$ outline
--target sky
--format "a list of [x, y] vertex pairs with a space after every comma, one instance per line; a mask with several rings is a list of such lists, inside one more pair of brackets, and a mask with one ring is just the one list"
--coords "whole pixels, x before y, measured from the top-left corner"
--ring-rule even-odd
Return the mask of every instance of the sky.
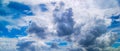
[[120, 51], [120, 27], [120, 0], [0, 0], [0, 51]]

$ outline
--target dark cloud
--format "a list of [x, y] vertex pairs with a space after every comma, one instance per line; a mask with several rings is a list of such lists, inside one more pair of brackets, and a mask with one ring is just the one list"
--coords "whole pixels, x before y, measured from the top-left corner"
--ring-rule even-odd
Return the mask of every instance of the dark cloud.
[[31, 44], [35, 42], [34, 41], [27, 41], [23, 42], [20, 42], [16, 45], [20, 47], [17, 48], [18, 51], [27, 51], [25, 50], [30, 51], [35, 51], [35, 47]]
[[46, 33], [45, 35], [45, 29], [42, 27], [37, 26], [36, 23], [32, 22], [34, 23], [31, 23], [30, 27], [28, 28], [27, 32], [30, 34], [34, 33], [35, 35], [41, 38], [45, 38]]
[[51, 48], [58, 48], [58, 47], [57, 43], [52, 43], [51, 46]]
[[[80, 39], [79, 43], [81, 45], [87, 49], [87, 51], [96, 51], [97, 50], [98, 51], [98, 49], [95, 48], [94, 44], [97, 44], [95, 42], [97, 37], [97, 38], [103, 34], [106, 33], [107, 29], [105, 25], [99, 24], [99, 22], [98, 23], [95, 23], [95, 26], [93, 25], [93, 26], [92, 25], [90, 29], [88, 28], [80, 31], [84, 33], [81, 33], [82, 34], [81, 37], [84, 37]], [[85, 32], [84, 32], [85, 31]], [[94, 48], [95, 48], [95, 49]]]
[[[74, 23], [72, 16], [73, 16], [72, 8], [67, 9], [63, 12], [60, 11], [61, 8], [60, 9], [56, 8], [54, 11], [53, 17], [54, 15], [55, 24], [57, 24], [57, 30], [58, 36], [64, 36], [71, 35], [73, 33], [73, 29]], [[64, 6], [64, 3], [60, 3], [61, 7], [63, 6]], [[60, 14], [58, 13], [61, 12]], [[60, 15], [57, 15], [58, 14]]]
[[[83, 38], [80, 42], [80, 44], [87, 46], [92, 45], [90, 44], [94, 44], [93, 43], [97, 37], [101, 36], [104, 32], [105, 34], [106, 29], [107, 28], [103, 26], [102, 28], [100, 24], [100, 26], [91, 27], [89, 31], [89, 29], [83, 31], [86, 31], [81, 34], [85, 34], [81, 36], [83, 36]], [[81, 31], [82, 31], [82, 30], [81, 29]], [[85, 36], [85, 37], [84, 38], [84, 36]]]
[[52, 5], [55, 6], [56, 2], [51, 2]]

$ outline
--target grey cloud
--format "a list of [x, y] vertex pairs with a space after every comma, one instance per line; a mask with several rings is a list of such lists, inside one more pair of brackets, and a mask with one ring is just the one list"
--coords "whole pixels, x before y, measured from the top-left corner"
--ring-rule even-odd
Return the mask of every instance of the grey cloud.
[[16, 45], [20, 47], [17, 48], [18, 51], [35, 51], [35, 47], [31, 44], [35, 42], [33, 41], [26, 41], [24, 42], [20, 42]]
[[117, 40], [118, 40], [118, 36], [117, 33], [111, 32], [107, 32], [109, 33], [104, 34], [96, 39], [96, 43], [95, 44], [101, 48], [109, 47], [110, 46]]
[[30, 26], [27, 30], [28, 33], [31, 34], [33, 33], [37, 36], [41, 38], [45, 38], [45, 34], [46, 36], [45, 32], [45, 28], [37, 26], [36, 23], [34, 23], [34, 22], [30, 24]]
[[76, 37], [78, 37], [77, 40], [73, 40], [76, 41], [79, 45], [77, 46], [82, 46], [83, 47], [88, 51], [97, 51], [99, 50], [95, 47], [97, 46], [93, 46], [97, 43], [95, 43], [96, 39], [97, 38], [103, 34], [106, 33], [107, 29], [107, 28], [104, 24], [104, 20], [95, 19], [93, 22], [93, 20], [91, 21], [92, 20], [88, 21], [92, 23], [86, 23], [81, 26], [80, 25], [80, 29], [75, 29], [80, 31], [76, 31], [79, 33], [74, 35], [76, 39]]
[[[73, 16], [72, 8], [69, 8], [62, 12], [61, 11], [62, 8], [57, 9], [57, 7], [54, 11], [53, 16], [54, 16], [55, 24], [57, 24], [57, 32], [58, 36], [64, 36], [71, 35], [73, 33], [73, 29], [74, 23], [72, 16]], [[64, 7], [64, 3], [60, 3], [61, 6], [59, 7]], [[58, 16], [58, 14], [59, 14], [59, 15]]]
[[[98, 23], [94, 23], [93, 25], [90, 25], [89, 22], [87, 26], [87, 24], [82, 27], [81, 29], [81, 33], [80, 33], [83, 38], [83, 40], [80, 40], [80, 44], [84, 45], [83, 44], [86, 46], [87, 45], [88, 47], [88, 45], [93, 43], [97, 37], [101, 36], [102, 34], [106, 32], [106, 26], [101, 24], [99, 24], [99, 21]], [[96, 25], [94, 25], [94, 24], [95, 24]], [[87, 29], [86, 30], [86, 28], [87, 28]]]

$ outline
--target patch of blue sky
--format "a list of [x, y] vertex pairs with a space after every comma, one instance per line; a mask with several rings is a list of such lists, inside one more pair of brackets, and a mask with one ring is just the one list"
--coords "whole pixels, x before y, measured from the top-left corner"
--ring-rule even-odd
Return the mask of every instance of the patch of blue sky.
[[26, 36], [27, 35], [25, 30], [27, 29], [26, 25], [25, 27], [21, 27], [20, 29], [15, 29], [14, 27], [11, 31], [7, 31], [9, 30], [4, 26], [2, 26], [4, 27], [0, 26], [1, 30], [0, 28], [1, 34], [0, 32], [0, 37], [5, 37], [12, 38], [16, 38], [20, 36]]
[[[6, 28], [7, 25], [14, 25], [12, 23], [8, 21], [9, 19], [7, 20], [7, 18], [5, 18], [6, 20], [3, 19], [3, 20], [2, 19], [0, 20], [0, 37], [9, 37], [10, 38], [18, 37], [18, 36], [26, 36], [27, 35], [25, 31], [28, 28], [25, 26], [20, 28], [20, 29], [16, 29], [15, 28], [10, 31], [8, 31], [8, 29]], [[1, 10], [1, 8], [0, 8], [0, 17], [3, 17], [4, 18], [4, 17], [9, 17], [9, 16], [12, 16], [13, 18], [11, 18], [13, 20], [17, 18], [17, 19], [21, 17], [20, 15], [16, 14], [16, 16], [14, 15], [14, 13], [12, 13], [12, 10], [11, 11], [8, 8], [5, 8], [5, 9], [2, 8], [4, 10]], [[17, 13], [16, 11], [15, 13]], [[10, 15], [8, 13], [10, 13]], [[7, 11], [8, 11], [8, 12]], [[9, 11], [10, 11], [10, 12]], [[14, 11], [13, 12], [14, 12]], [[1, 14], [2, 13], [2, 14]], [[9, 16], [8, 15], [9, 15]]]
[[[116, 48], [120, 47], [120, 37], [119, 39], [115, 41], [116, 42], [112, 44], [112, 47]], [[118, 33], [119, 35], [117, 36], [120, 36], [120, 34], [119, 30]]]
[[[116, 42], [112, 44], [112, 47], [116, 48], [120, 47], [120, 37], [117, 41], [116, 39]], [[119, 36], [120, 36], [120, 35], [119, 34]]]
[[46, 45], [51, 46], [52, 44], [52, 42], [45, 42]]
[[4, 7], [0, 7], [0, 16], [7, 16], [13, 14], [14, 12], [9, 9], [10, 8]]
[[19, 11], [24, 12], [26, 10], [30, 11], [30, 7], [26, 5], [16, 2], [10, 2], [8, 5], [8, 7], [12, 8]]
[[45, 42], [46, 45], [51, 46], [55, 43], [56, 45], [60, 47], [65, 46], [69, 46], [67, 45], [71, 43], [68, 42], [60, 39], [56, 39], [51, 41]]
[[12, 10], [22, 14], [25, 15], [33, 15], [33, 14], [29, 5], [26, 5], [22, 3], [15, 2], [11, 2], [6, 6], [8, 7]]
[[45, 4], [40, 4], [39, 6], [41, 11], [44, 12], [48, 11], [47, 5]]
[[114, 21], [116, 20], [112, 21], [112, 23], [110, 27], [112, 28], [119, 27], [120, 25], [120, 21]]
[[[2, 32], [6, 32], [8, 30], [4, 27], [9, 24], [7, 21], [0, 21], [0, 31]], [[1, 35], [1, 34], [0, 33], [0, 35]]]
[[0, 0], [0, 8], [2, 6], [3, 0]]
[[8, 37], [12, 37], [10, 38], [15, 37], [26, 36], [27, 35], [26, 31], [27, 27], [25, 26], [23, 27], [22, 27], [19, 29], [12, 29], [10, 33], [9, 31], [9, 33], [14, 35], [8, 35]]
[[[112, 30], [112, 32], [117, 32], [118, 34], [120, 34], [120, 29], [116, 29], [116, 28], [120, 28], [120, 21], [117, 21], [118, 19], [120, 19], [120, 15], [116, 15], [116, 16], [111, 16], [111, 18], [110, 19], [112, 19], [111, 25], [108, 27], [108, 30]], [[112, 45], [112, 47], [117, 48], [120, 46], [120, 43], [115, 43]], [[116, 42], [120, 42], [120, 38]], [[112, 29], [114, 29], [113, 31]], [[115, 29], [114, 28], [115, 28]]]
[[[16, 19], [20, 18], [24, 16], [30, 16], [34, 15], [31, 10], [31, 9], [29, 5], [26, 5], [22, 3], [14, 2], [10, 2], [8, 5], [0, 6], [0, 16], [3, 17], [10, 17], [10, 15], [12, 19]], [[1, 5], [2, 5], [2, 4], [1, 3]]]
[[120, 17], [120, 15], [116, 15], [118, 16], [111, 16], [111, 19], [115, 20], [113, 19], [119, 19]]
[[[13, 19], [16, 18], [20, 18], [21, 17], [19, 12], [16, 11], [7, 7], [0, 7], [0, 16], [3, 17], [10, 17], [10, 15]], [[16, 15], [17, 15], [17, 16], [16, 17]]]
[[68, 44], [69, 43], [62, 41], [64, 42], [61, 42], [57, 45], [62, 46], [67, 46]]
[[120, 42], [120, 37], [119, 39], [115, 42]]
[[113, 44], [112, 47], [117, 48], [120, 46], [120, 42], [117, 42]]
[[120, 7], [120, 0], [117, 0], [119, 5]]
[[[56, 43], [58, 47], [59, 45], [59, 47], [62, 46], [67, 46], [68, 44], [68, 43], [63, 41], [63, 42]], [[45, 44], [49, 45], [47, 46], [52, 46], [53, 43], [54, 45], [54, 42], [45, 42]]]
[[111, 28], [120, 27], [120, 21], [117, 21], [117, 19], [120, 19], [120, 15], [116, 15], [118, 16], [111, 16], [112, 21], [110, 26], [107, 28]]

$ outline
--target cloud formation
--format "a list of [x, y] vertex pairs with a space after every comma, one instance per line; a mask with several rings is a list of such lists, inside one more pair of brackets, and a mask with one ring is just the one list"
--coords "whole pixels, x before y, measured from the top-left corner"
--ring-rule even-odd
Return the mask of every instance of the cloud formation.
[[69, 8], [64, 11], [63, 10], [62, 6], [63, 7], [64, 7], [64, 3], [62, 1], [60, 4], [60, 8], [55, 8], [53, 15], [54, 16], [55, 24], [57, 24], [57, 32], [58, 36], [64, 36], [71, 35], [73, 32], [74, 21], [72, 17], [73, 15], [72, 8]]
[[[109, 22], [107, 21], [111, 19], [106, 18], [110, 16], [106, 16], [104, 15], [106, 11], [106, 9], [104, 12], [104, 9], [116, 8], [118, 7], [116, 1], [113, 1], [116, 3], [112, 5], [114, 6], [110, 6], [106, 4], [105, 5], [107, 6], [100, 5], [106, 0], [101, 1], [100, 4], [98, 2], [98, 6], [94, 6], [94, 8], [92, 5], [88, 5], [90, 6], [88, 8], [87, 5], [84, 5], [85, 3], [89, 4], [90, 4], [89, 2], [87, 3], [87, 1], [83, 1], [81, 0], [83, 5], [81, 5], [80, 7], [82, 7], [81, 10], [78, 12], [74, 10], [73, 6], [71, 9], [71, 7], [66, 8], [67, 6], [66, 2], [62, 1], [64, 2], [58, 2], [53, 10], [53, 16], [50, 18], [54, 18], [50, 20], [52, 20], [52, 21], [51, 25], [52, 24], [54, 25], [53, 30], [54, 28], [56, 32], [54, 33], [47, 33], [50, 31], [46, 31], [49, 29], [49, 25], [48, 28], [46, 25], [48, 24], [44, 24], [34, 21], [34, 19], [30, 19], [36, 23], [34, 24], [32, 24], [30, 28], [27, 30], [33, 30], [28, 32], [34, 32], [33, 33], [38, 36], [38, 35], [42, 35], [38, 37], [40, 37], [45, 35], [46, 39], [45, 38], [44, 41], [43, 42], [51, 41], [52, 41], [52, 42], [51, 46], [49, 48], [49, 45], [44, 46], [40, 46], [40, 49], [41, 47], [43, 51], [46, 49], [52, 49], [48, 51], [54, 51], [55, 49], [59, 49], [58, 51], [61, 49], [63, 51], [100, 51], [104, 50], [104, 48], [111, 46], [118, 38], [117, 39], [117, 34], [113, 32], [113, 33], [109, 31], [108, 32], [107, 26], [108, 28], [110, 24], [108, 24], [112, 22], [110, 20]], [[71, 43], [71, 44], [63, 48], [64, 47], [60, 47], [57, 43], [54, 43], [57, 41], [53, 41], [52, 40], [55, 40], [53, 39], [56, 38], [61, 39], [70, 43]], [[96, 9], [95, 8], [97, 8], [95, 13], [95, 11], [91, 12], [90, 10]], [[50, 36], [51, 34], [51, 37], [54, 37], [54, 38], [53, 38], [48, 39], [46, 38]], [[111, 1], [109, 2], [107, 3], [114, 3]], [[41, 40], [43, 40], [43, 39], [38, 39], [38, 41]], [[94, 2], [96, 3], [100, 0], [96, 1]], [[47, 28], [42, 28], [42, 27], [46, 27]], [[35, 41], [36, 44], [38, 42], [36, 41]], [[47, 48], [42, 48], [42, 47], [46, 47]], [[33, 36], [33, 38], [35, 37], [37, 36]], [[45, 21], [44, 19], [41, 20]], [[78, 6], [79, 10], [80, 8]], [[77, 12], [77, 14], [76, 14], [75, 12]], [[44, 25], [46, 26], [41, 26]], [[75, 16], [77, 15], [77, 17]], [[30, 34], [32, 33], [28, 33]], [[80, 13], [81, 12], [83, 13]], [[100, 13], [97, 13], [98, 12]], [[46, 18], [47, 20], [47, 17]]]
[[[17, 26], [28, 26], [27, 31], [26, 29], [27, 36], [18, 38], [20, 39], [16, 46], [18, 46], [17, 50], [20, 51], [103, 51], [112, 46], [112, 45], [118, 38], [118, 32], [112, 30], [114, 26], [113, 25], [117, 23], [119, 24], [119, 19], [120, 11], [119, 2], [116, 0], [109, 0], [108, 2], [105, 0], [70, 0], [72, 1], [66, 0], [46, 0], [42, 1], [36, 0], [27, 1], [29, 0], [23, 0], [19, 1], [9, 2], [8, 7], [17, 11], [18, 14], [18, 11], [20, 15], [27, 15], [21, 17], [17, 20], [22, 20], [17, 22], [21, 23], [22, 24], [17, 24]], [[35, 15], [30, 15], [33, 13]], [[7, 27], [10, 28], [10, 26]], [[72, 3], [74, 2], [75, 4]], [[18, 5], [13, 5], [16, 4]], [[27, 9], [27, 13], [26, 11]], [[116, 16], [117, 14], [117, 18]], [[105, 2], [107, 3], [104, 3]]]

